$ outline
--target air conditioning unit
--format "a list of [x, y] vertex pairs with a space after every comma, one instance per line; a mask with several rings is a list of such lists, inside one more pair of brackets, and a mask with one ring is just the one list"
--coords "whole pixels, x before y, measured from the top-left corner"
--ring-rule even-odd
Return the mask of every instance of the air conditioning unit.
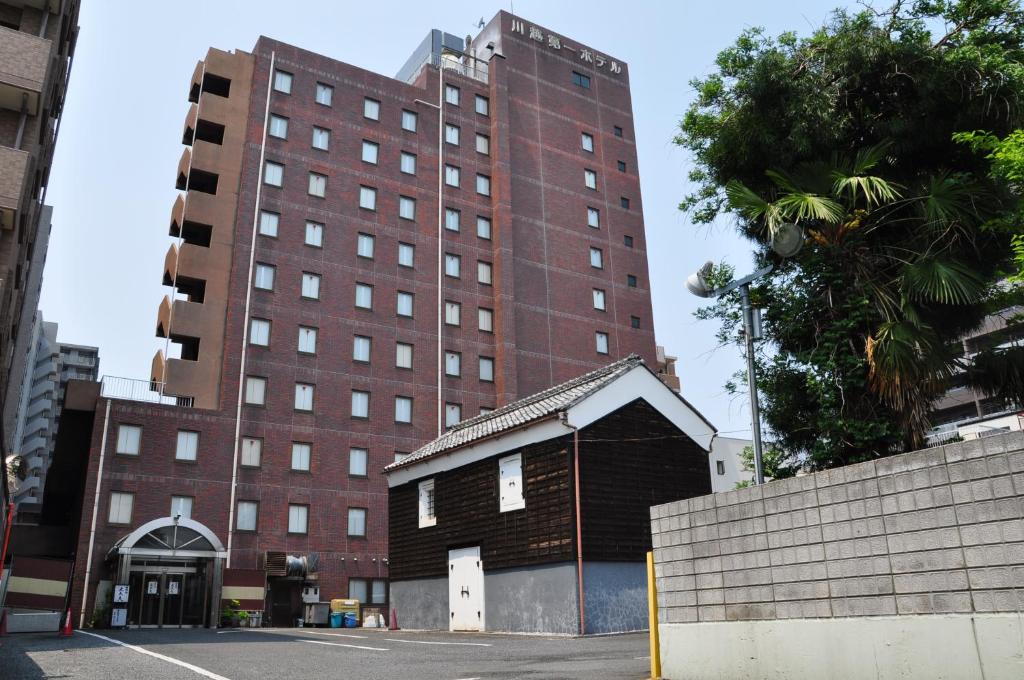
[[307, 604], [320, 602], [320, 589], [318, 585], [305, 584], [302, 589], [302, 601]]

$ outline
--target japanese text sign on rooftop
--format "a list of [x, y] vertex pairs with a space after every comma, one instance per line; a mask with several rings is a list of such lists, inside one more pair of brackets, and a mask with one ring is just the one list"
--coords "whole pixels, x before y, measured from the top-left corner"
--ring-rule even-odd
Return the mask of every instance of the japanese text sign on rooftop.
[[584, 47], [574, 47], [570, 45], [561, 37], [552, 33], [545, 34], [542, 30], [513, 17], [511, 21], [511, 32], [525, 36], [539, 43], [544, 44], [551, 49], [576, 53], [579, 60], [590, 64], [599, 69], [605, 69], [609, 72], [615, 74], [621, 73], [621, 65], [609, 58]]

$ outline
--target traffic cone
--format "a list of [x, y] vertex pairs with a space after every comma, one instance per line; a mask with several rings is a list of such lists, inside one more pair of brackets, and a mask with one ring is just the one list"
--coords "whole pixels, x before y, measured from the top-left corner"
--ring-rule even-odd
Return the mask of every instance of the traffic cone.
[[391, 614], [389, 630], [398, 630], [400, 629], [398, 624], [396, 608], [391, 608]]
[[70, 637], [73, 635], [72, 624], [72, 618], [71, 609], [70, 606], [67, 610], [64, 622], [59, 632], [59, 636], [64, 637]]

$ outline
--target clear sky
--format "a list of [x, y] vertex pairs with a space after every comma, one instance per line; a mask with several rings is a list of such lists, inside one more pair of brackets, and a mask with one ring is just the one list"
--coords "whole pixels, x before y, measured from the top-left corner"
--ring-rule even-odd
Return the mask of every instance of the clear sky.
[[250, 51], [260, 33], [392, 77], [432, 27], [462, 36], [476, 33], [476, 23], [504, 9], [625, 60], [630, 71], [657, 339], [678, 361], [684, 396], [728, 436], [750, 436], [749, 410], [745, 398], [730, 399], [721, 386], [743, 363], [738, 348], [715, 350], [715, 322], [697, 322], [692, 315], [701, 302], [686, 292], [682, 280], [706, 260], [729, 261], [742, 273], [751, 266], [750, 249], [727, 220], [716, 226], [696, 228], [676, 208], [686, 190], [689, 155], [671, 143], [679, 122], [694, 94], [689, 81], [712, 71], [716, 54], [748, 27], [763, 26], [773, 35], [789, 29], [804, 34], [821, 25], [835, 6], [854, 4], [843, 0], [591, 1], [527, 0], [497, 3], [457, 0], [441, 2], [339, 1], [319, 3], [207, 0], [144, 2], [121, 0], [83, 0], [78, 44], [47, 197], [55, 214], [40, 306], [47, 320], [59, 322], [60, 341], [100, 346], [101, 374], [146, 379], [153, 354], [164, 344], [154, 336], [158, 303], [167, 291], [161, 285], [162, 262], [172, 241], [168, 232], [190, 76], [209, 46]]

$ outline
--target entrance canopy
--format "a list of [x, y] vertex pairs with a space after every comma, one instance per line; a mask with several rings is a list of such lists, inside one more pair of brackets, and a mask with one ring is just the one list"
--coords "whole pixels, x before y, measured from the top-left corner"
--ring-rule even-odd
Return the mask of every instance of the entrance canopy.
[[126, 536], [118, 540], [112, 547], [109, 554], [161, 557], [200, 558], [226, 557], [226, 550], [218, 538], [208, 527], [192, 519], [166, 517], [153, 520], [141, 526]]

